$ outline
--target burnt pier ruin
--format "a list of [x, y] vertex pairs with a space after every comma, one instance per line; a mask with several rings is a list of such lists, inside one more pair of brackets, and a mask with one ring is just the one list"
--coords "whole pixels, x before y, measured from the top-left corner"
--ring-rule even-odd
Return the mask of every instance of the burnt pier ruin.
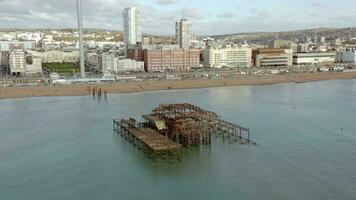
[[204, 110], [201, 108], [187, 103], [185, 104], [173, 104], [161, 105], [154, 109], [151, 114], [146, 115], [142, 115], [142, 121], [138, 122], [134, 119], [113, 119], [113, 125], [114, 131], [119, 134], [139, 149], [146, 153], [150, 157], [155, 160], [165, 159], [174, 160], [178, 160], [182, 159], [182, 148], [198, 147], [204, 145], [210, 145], [212, 142], [212, 136], [219, 137], [230, 143], [257, 144], [250, 139], [250, 130], [222, 119], [214, 112]]

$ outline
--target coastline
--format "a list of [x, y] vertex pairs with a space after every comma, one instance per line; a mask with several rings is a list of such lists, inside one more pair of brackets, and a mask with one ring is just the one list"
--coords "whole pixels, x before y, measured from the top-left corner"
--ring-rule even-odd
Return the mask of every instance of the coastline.
[[356, 79], [356, 72], [332, 72], [328, 73], [303, 73], [283, 75], [270, 75], [256, 76], [246, 75], [232, 79], [225, 79], [209, 80], [205, 79], [193, 80], [167, 81], [148, 81], [123, 83], [103, 84], [81, 85], [50, 86], [37, 86], [29, 87], [31, 86], [19, 87], [0, 87], [0, 99], [9, 99], [17, 98], [38, 97], [61, 96], [81, 96], [92, 95], [92, 91], [91, 88], [96, 87], [106, 91], [110, 94], [121, 93], [130, 93], [150, 91], [168, 90], [191, 89], [218, 87], [239, 86], [268, 85], [286, 83], [302, 83], [329, 80], [335, 80]]

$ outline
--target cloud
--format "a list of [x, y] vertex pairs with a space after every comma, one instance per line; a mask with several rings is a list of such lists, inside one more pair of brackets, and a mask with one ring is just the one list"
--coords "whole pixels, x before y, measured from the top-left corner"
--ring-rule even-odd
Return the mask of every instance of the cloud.
[[190, 6], [186, 6], [181, 9], [180, 14], [182, 17], [183, 18], [187, 18], [191, 20], [194, 19], [202, 19], [203, 17], [198, 8], [195, 8]]
[[232, 12], [226, 12], [218, 14], [218, 16], [216, 17], [221, 18], [232, 18], [236, 16], [236, 14]]
[[175, 0], [156, 0], [156, 3], [162, 5], [172, 5], [177, 3], [179, 1]]
[[326, 17], [328, 20], [333, 21], [344, 21], [344, 22], [346, 21], [351, 22], [356, 20], [356, 18], [354, 16], [348, 15], [340, 15], [336, 16]]
[[309, 17], [316, 18], [322, 17], [320, 16], [322, 15], [315, 13], [311, 13], [310, 12]]
[[319, 2], [313, 2], [311, 5], [316, 8], [320, 8], [318, 9], [322, 8], [326, 8], [330, 7], [326, 4]]
[[[122, 30], [123, 25], [122, 18], [122, 10], [126, 7], [133, 6], [137, 6], [141, 9], [143, 33], [162, 34], [174, 34], [175, 21], [185, 17], [193, 22], [193, 30], [198, 34], [208, 35], [215, 34], [239, 32], [260, 31], [282, 30], [319, 27], [343, 27], [356, 26], [356, 14], [354, 10], [355, 3], [350, 3], [350, 0], [341, 0], [332, 7], [320, 0], [304, 1], [292, 5], [291, 1], [273, 0], [259, 0], [252, 4], [250, 2], [240, 1], [238, 5], [233, 5], [237, 1], [227, 0], [216, 1], [214, 0], [192, 0], [184, 5], [182, 0], [83, 0], [83, 13], [84, 27], [91, 28], [101, 28], [117, 30]], [[76, 4], [74, 0], [0, 0], [0, 28], [77, 28]], [[328, 15], [328, 13], [332, 8], [332, 15]], [[166, 8], [162, 6], [168, 5]]]
[[17, 18], [12, 17], [8, 17], [4, 16], [2, 17], [0, 17], [0, 20], [11, 21], [12, 22], [17, 20]]
[[44, 12], [37, 12], [33, 10], [29, 10], [29, 15], [28, 17], [34, 20], [45, 21], [60, 21], [62, 19], [67, 17], [65, 13], [54, 13], [52, 14]]
[[253, 8], [252, 10], [251, 8], [251, 12], [253, 15], [249, 17], [249, 20], [260, 21], [266, 21], [267, 19], [272, 17], [271, 13], [270, 13], [267, 11], [257, 9]]

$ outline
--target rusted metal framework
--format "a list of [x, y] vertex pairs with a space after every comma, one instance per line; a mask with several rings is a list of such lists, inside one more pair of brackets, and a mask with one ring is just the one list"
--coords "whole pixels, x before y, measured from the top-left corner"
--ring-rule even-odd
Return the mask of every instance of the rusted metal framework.
[[208, 145], [212, 143], [212, 135], [214, 135], [230, 142], [239, 142], [243, 144], [257, 144], [250, 140], [250, 130], [221, 119], [216, 113], [204, 110], [199, 107], [187, 103], [185, 104], [175, 104], [161, 105], [154, 109], [151, 114], [142, 116], [143, 122], [138, 124], [134, 119], [124, 120], [114, 120], [114, 130], [122, 135], [140, 149], [144, 149], [152, 157], [159, 157], [179, 159], [181, 158], [181, 145], [186, 147]]
[[[201, 109], [202, 108], [189, 104], [171, 104], [167, 105], [161, 105], [152, 111], [153, 113], [152, 115], [166, 122], [167, 129], [162, 132], [169, 138], [187, 147], [192, 146], [197, 146], [202, 145], [211, 144], [211, 136], [213, 132], [217, 129], [219, 121], [218, 115], [215, 113]], [[144, 117], [144, 119], [148, 119]]]
[[239, 142], [242, 144], [252, 144], [256, 145], [257, 143], [253, 142], [255, 141], [250, 140], [250, 130], [248, 129], [237, 125], [226, 121], [221, 119], [219, 119], [219, 123], [218, 130], [216, 133], [217, 136], [222, 136], [222, 137], [224, 141], [227, 140], [230, 142]]

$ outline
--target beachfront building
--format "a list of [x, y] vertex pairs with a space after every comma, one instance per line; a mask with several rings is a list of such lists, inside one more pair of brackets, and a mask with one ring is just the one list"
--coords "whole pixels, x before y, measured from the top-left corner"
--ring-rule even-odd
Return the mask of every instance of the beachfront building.
[[117, 69], [115, 69], [116, 74], [117, 73], [122, 72], [144, 72], [144, 62], [140, 61], [137, 61], [129, 59], [121, 59], [123, 60], [118, 60]]
[[30, 54], [26, 54], [22, 48], [17, 48], [12, 50], [9, 56], [9, 61], [10, 71], [11, 75], [33, 75], [42, 73], [42, 62], [41, 58], [37, 57], [34, 56]]
[[25, 54], [24, 50], [20, 48], [16, 49], [13, 49], [10, 54], [9, 57], [9, 63], [10, 71], [12, 75], [20, 75], [25, 74], [25, 64], [26, 66]]
[[33, 56], [34, 55], [27, 55], [26, 58], [25, 74], [28, 75], [34, 75], [41, 74], [42, 72], [42, 62], [41, 58]]
[[224, 48], [217, 48], [213, 47], [207, 48], [204, 51], [204, 67], [209, 68], [218, 68], [227, 67], [231, 68], [242, 67], [251, 67], [252, 64], [251, 59], [252, 55], [252, 51], [251, 48], [245, 47], [233, 47], [229, 45], [230, 46], [228, 46]]
[[101, 55], [102, 64], [102, 68], [101, 69], [104, 74], [116, 73], [129, 72], [140, 72], [144, 71], [144, 62], [142, 61], [138, 61], [130, 59], [119, 59], [119, 58], [116, 53], [110, 52], [106, 52]]
[[37, 57], [41, 58], [43, 63], [75, 63], [79, 62], [79, 50], [75, 49], [61, 49], [57, 50], [53, 49], [54, 50], [40, 50], [38, 51], [34, 50], [28, 51], [28, 52]]
[[308, 53], [294, 53], [293, 56], [293, 64], [296, 65], [310, 65], [330, 63], [334, 63], [336, 59], [336, 53], [334, 52], [310, 52]]
[[254, 66], [259, 67], [283, 67], [292, 66], [293, 62], [293, 51], [289, 49], [257, 49], [252, 51], [252, 57], [254, 65]]
[[341, 62], [344, 63], [356, 63], [356, 48], [348, 48], [350, 49], [346, 49], [340, 52], [341, 56]]
[[186, 49], [190, 48], [191, 43], [193, 35], [192, 32], [192, 22], [187, 20], [188, 19], [181, 19], [181, 20], [176, 22], [176, 31], [175, 38], [176, 36], [176, 41], [179, 45], [180, 48]]
[[117, 69], [118, 61], [118, 57], [114, 54], [116, 53], [106, 52], [104, 53], [102, 53], [102, 72], [104, 73], [108, 73], [113, 72]]
[[187, 49], [179, 48], [179, 45], [173, 44], [156, 44], [144, 45], [140, 44], [128, 50], [128, 58], [133, 60], [140, 61], [144, 62], [144, 66], [146, 72], [171, 71], [187, 71], [192, 68], [199, 68], [202, 55], [201, 57], [203, 51], [199, 49]]
[[192, 68], [199, 68], [200, 64], [201, 50], [197, 49], [181, 49], [177, 47], [179, 46], [173, 45], [152, 45], [148, 46], [142, 46], [135, 49], [129, 49], [128, 54], [128, 58], [133, 60], [140, 61], [144, 62], [145, 71], [149, 72], [172, 71], [187, 71]]
[[9, 64], [9, 52], [0, 52], [0, 66], [8, 66]]
[[132, 49], [128, 49], [127, 58], [138, 61], [144, 61], [143, 53], [143, 49], [141, 48], [130, 48]]
[[200, 50], [196, 49], [183, 49], [161, 50], [158, 49], [154, 50], [149, 50], [145, 49], [143, 52], [145, 71], [149, 72], [168, 71], [187, 71], [192, 68], [196, 68], [200, 67]]
[[151, 44], [147, 45], [142, 45], [138, 47], [142, 49], [153, 50], [157, 49], [164, 50], [171, 50], [178, 49], [180, 48], [178, 44]]
[[179, 49], [179, 45], [175, 44], [151, 44], [147, 45], [143, 44], [138, 44], [140, 45], [135, 45], [129, 48], [128, 50], [127, 57], [133, 60], [139, 61], [143, 61], [144, 60], [143, 55], [143, 49], [152, 50], [166, 50], [164, 51], [170, 50], [174, 50]]
[[14, 46], [19, 47], [19, 46], [24, 50], [28, 50], [32, 49], [36, 47], [36, 41], [0, 41], [0, 51], [3, 52], [10, 52], [11, 50]]

